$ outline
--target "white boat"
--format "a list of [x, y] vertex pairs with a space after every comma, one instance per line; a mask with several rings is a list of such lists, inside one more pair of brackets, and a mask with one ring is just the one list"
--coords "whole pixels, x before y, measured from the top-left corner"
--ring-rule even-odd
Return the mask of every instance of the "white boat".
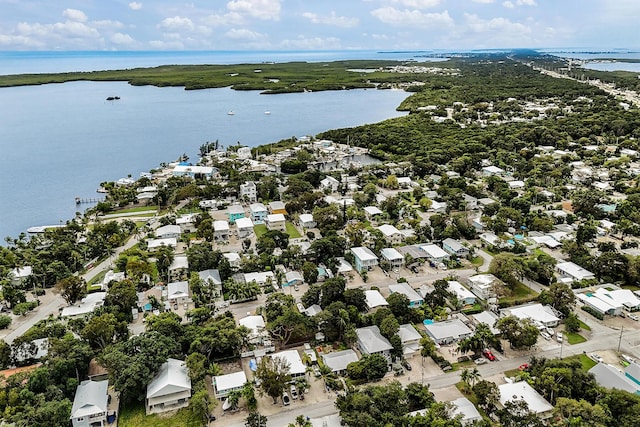
[[232, 110], [227, 113], [229, 115], [235, 115], [234, 111]]
[[272, 113], [269, 111], [265, 111], [264, 113], [265, 115], [269, 115]]
[[228, 398], [226, 398], [223, 403], [223, 404], [222, 408], [224, 412], [225, 411], [231, 408], [231, 406]]

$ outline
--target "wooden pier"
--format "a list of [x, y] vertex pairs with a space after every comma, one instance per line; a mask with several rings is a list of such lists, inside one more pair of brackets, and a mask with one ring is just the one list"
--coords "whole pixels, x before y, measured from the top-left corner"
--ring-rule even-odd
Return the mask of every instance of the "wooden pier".
[[75, 197], [75, 203], [78, 204], [92, 203], [96, 203], [104, 201], [104, 199], [102, 198], [87, 198]]

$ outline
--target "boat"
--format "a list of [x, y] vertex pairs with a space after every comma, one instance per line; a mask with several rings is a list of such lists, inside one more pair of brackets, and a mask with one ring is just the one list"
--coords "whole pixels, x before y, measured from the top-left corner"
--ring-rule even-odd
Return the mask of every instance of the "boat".
[[232, 110], [231, 110], [226, 114], [231, 115], [235, 115], [235, 112]]
[[223, 403], [222, 407], [223, 411], [225, 411], [231, 408], [231, 405], [228, 398], [226, 398]]
[[106, 98], [107, 101], [111, 101], [118, 100], [121, 98], [118, 96], [110, 96]]
[[269, 115], [272, 113], [269, 111], [265, 111], [264, 113], [265, 115]]
[[100, 187], [95, 191], [98, 193], [108, 193], [108, 190], [102, 187]]
[[58, 224], [54, 225], [48, 225], [40, 226], [28, 227], [27, 232], [32, 234], [43, 233], [48, 229], [52, 229], [66, 227], [66, 224]]

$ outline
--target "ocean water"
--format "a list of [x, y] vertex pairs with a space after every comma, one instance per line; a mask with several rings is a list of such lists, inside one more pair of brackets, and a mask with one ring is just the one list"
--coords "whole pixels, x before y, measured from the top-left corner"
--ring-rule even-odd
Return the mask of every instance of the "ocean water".
[[[181, 88], [134, 87], [122, 82], [73, 82], [69, 83], [0, 89], [0, 152], [4, 161], [0, 173], [0, 237], [15, 237], [30, 226], [57, 224], [73, 217], [76, 211], [83, 211], [88, 205], [75, 206], [75, 196], [86, 198], [99, 196], [95, 191], [101, 182], [119, 179], [128, 175], [135, 177], [185, 153], [195, 162], [201, 143], [218, 139], [225, 146], [238, 143], [251, 146], [278, 141], [292, 136], [315, 135], [325, 130], [376, 122], [405, 114], [394, 110], [409, 93], [392, 90], [359, 90], [272, 95], [262, 95], [253, 91], [234, 91], [228, 88], [187, 91]], [[62, 66], [53, 58], [52, 63], [41, 66], [44, 71], [58, 70]], [[119, 101], [105, 101], [107, 96], [121, 96]], [[231, 110], [236, 114], [231, 116], [226, 113]]]

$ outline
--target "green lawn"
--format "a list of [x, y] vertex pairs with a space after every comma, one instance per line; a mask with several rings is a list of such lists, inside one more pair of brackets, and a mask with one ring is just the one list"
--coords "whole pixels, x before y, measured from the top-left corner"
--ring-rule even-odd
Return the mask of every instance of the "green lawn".
[[95, 288], [98, 288], [97, 284], [102, 283], [103, 280], [107, 272], [108, 271], [103, 271], [99, 273], [87, 283], [87, 289], [88, 291]]
[[568, 343], [572, 345], [588, 341], [583, 336], [577, 333], [568, 332], [564, 332], [567, 337]]
[[117, 214], [132, 213], [150, 211], [157, 211], [157, 208], [153, 206], [141, 206], [143, 207], [128, 208], [130, 209], [115, 210], [111, 212], [108, 213], [110, 214]]
[[519, 303], [524, 303], [529, 301], [533, 299], [537, 296], [537, 293], [533, 291], [525, 285], [519, 282], [513, 289], [510, 296], [506, 296], [502, 298], [500, 298], [499, 302], [504, 303], [511, 305], [517, 301]]
[[564, 360], [569, 360], [574, 359], [579, 360], [581, 364], [584, 371], [587, 371], [597, 364], [597, 362], [596, 362], [590, 358], [585, 354], [579, 354], [581, 355], [577, 355], [564, 358]]
[[290, 235], [288, 236], [291, 238], [298, 238], [302, 237], [296, 228], [292, 223], [287, 221], [286, 224], [286, 233]]
[[264, 234], [268, 231], [266, 225], [262, 224], [257, 224], [259, 225], [254, 225], [254, 231], [257, 237], [258, 238]]
[[474, 367], [475, 366], [473, 361], [469, 359], [469, 361], [460, 362], [456, 362], [452, 364], [452, 368], [449, 372], [453, 372], [457, 371], [461, 369]]
[[203, 421], [195, 418], [191, 412], [187, 408], [181, 409], [176, 413], [171, 416], [160, 416], [156, 414], [148, 416], [145, 415], [145, 407], [141, 404], [131, 407], [126, 407], [121, 410], [118, 416], [118, 423], [119, 427], [201, 427], [205, 425]]
[[580, 320], [579, 319], [580, 328], [587, 331], [591, 331], [591, 328], [585, 323]]

